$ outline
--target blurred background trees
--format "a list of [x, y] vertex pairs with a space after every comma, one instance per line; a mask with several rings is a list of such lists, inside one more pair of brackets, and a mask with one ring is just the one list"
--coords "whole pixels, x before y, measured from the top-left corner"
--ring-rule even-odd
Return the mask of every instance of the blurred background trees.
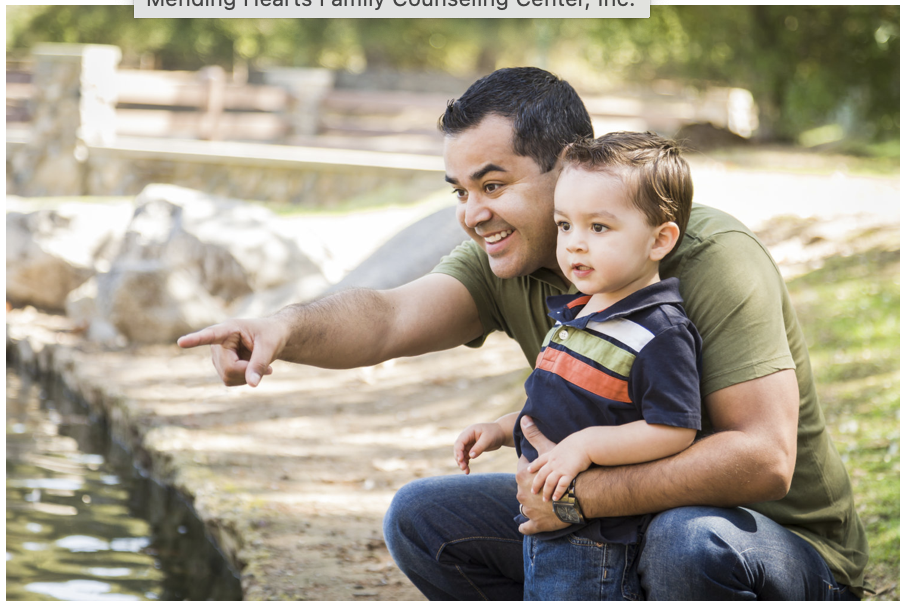
[[667, 79], [693, 88], [713, 85], [743, 87], [753, 92], [761, 112], [760, 139], [819, 143], [844, 137], [865, 141], [885, 141], [899, 138], [899, 6], [653, 6], [648, 20], [415, 19], [411, 20], [359, 19], [314, 20], [294, 19], [133, 19], [131, 6], [12, 6], [7, 8], [7, 52], [19, 53], [40, 42], [105, 43], [122, 47], [125, 65], [191, 70], [214, 64], [254, 77], [257, 69], [273, 65], [323, 67], [357, 73], [375, 70], [434, 71], [470, 79], [507, 65], [536, 65], [557, 72], [583, 91], [617, 90]]

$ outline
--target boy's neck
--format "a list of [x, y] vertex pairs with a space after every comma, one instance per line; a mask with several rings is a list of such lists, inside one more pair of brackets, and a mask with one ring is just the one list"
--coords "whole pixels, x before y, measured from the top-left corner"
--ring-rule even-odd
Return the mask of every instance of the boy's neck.
[[652, 275], [643, 276], [620, 290], [611, 292], [587, 293], [592, 296], [577, 316], [578, 318], [597, 313], [605, 310], [634, 293], [644, 288], [660, 281], [659, 273], [656, 268]]

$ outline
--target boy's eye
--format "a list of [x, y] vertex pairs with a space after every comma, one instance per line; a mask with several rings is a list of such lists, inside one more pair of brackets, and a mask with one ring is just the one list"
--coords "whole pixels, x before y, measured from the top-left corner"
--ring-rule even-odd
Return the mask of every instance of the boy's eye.
[[596, 223], [592, 225], [592, 228], [595, 233], [602, 233], [606, 231], [608, 229], [605, 225]]
[[559, 221], [558, 220], [557, 225], [560, 230], [564, 232], [569, 231], [570, 227], [569, 223], [565, 221]]

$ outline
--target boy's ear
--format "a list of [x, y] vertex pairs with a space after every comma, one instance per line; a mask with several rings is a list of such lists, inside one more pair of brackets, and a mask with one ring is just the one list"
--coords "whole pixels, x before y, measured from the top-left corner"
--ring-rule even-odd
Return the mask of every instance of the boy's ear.
[[679, 227], [676, 223], [672, 222], [666, 222], [658, 226], [654, 230], [654, 235], [655, 239], [650, 252], [650, 259], [653, 261], [660, 261], [672, 250], [677, 243], [680, 233]]

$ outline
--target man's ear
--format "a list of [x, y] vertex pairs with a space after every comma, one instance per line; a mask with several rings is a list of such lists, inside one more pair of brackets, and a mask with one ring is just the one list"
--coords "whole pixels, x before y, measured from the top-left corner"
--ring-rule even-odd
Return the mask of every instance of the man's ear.
[[680, 232], [678, 225], [672, 222], [666, 222], [654, 228], [654, 242], [651, 249], [649, 257], [653, 261], [660, 261], [672, 250], [679, 240]]

